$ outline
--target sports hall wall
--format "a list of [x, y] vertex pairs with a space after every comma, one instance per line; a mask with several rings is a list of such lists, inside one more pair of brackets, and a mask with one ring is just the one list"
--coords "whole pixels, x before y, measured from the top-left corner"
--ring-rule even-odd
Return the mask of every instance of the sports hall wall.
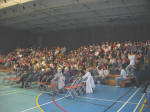
[[24, 48], [32, 46], [37, 44], [37, 39], [34, 34], [24, 31], [19, 31], [9, 28], [4, 27], [0, 27], [0, 53], [6, 53], [14, 49], [19, 48]]
[[109, 40], [107, 41], [124, 40], [139, 40], [150, 39], [150, 24], [133, 24], [127, 25], [128, 24], [124, 25], [109, 25], [97, 27], [84, 28], [69, 30], [67, 30], [56, 32], [47, 33], [42, 35], [41, 37], [45, 37], [40, 39], [42, 39], [41, 44], [43, 47], [59, 45], [64, 45], [68, 47], [69, 49], [76, 48], [82, 45], [86, 44], [97, 43], [99, 42]]
[[43, 33], [22, 31], [18, 31], [14, 29], [4, 27], [0, 27], [0, 52], [6, 53], [10, 51], [19, 47], [20, 48], [25, 48], [35, 46], [47, 47], [58, 46], [66, 46], [69, 50], [72, 49], [80, 47], [82, 45], [96, 43], [100, 43], [98, 42], [109, 40], [107, 41], [126, 40], [141, 40], [150, 39], [150, 24], [131, 24], [129, 25], [109, 25], [97, 27], [83, 28], [74, 29], [68, 30], [59, 31], [55, 32]]

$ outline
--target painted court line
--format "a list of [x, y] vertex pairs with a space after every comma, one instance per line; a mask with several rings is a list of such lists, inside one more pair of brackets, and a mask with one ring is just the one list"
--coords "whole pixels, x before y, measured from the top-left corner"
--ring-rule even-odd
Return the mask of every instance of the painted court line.
[[11, 94], [20, 93], [28, 90], [23, 90], [25, 91], [16, 91], [8, 93], [4, 93], [0, 95], [1, 96], [6, 96]]
[[[142, 112], [143, 109], [145, 104], [143, 103], [142, 107], [140, 108], [139, 112]], [[146, 102], [146, 99], [143, 101]]]
[[[101, 99], [88, 97], [78, 97], [81, 98], [93, 100], [103, 101], [112, 102], [125, 103], [124, 101], [119, 101], [106, 99]], [[127, 103], [137, 105], [138, 103], [129, 102]]]
[[135, 95], [140, 89], [139, 87], [128, 99], [120, 108], [117, 112], [120, 112], [128, 103]]
[[7, 91], [0, 91], [0, 94], [3, 93], [1, 94], [8, 93], [15, 91], [18, 91], [16, 90], [11, 90]]
[[[53, 101], [51, 101], [40, 105], [39, 106], [35, 106], [24, 110], [22, 111], [19, 112], [25, 112], [39, 107], [40, 106], [40, 107], [48, 104], [53, 103]], [[67, 97], [68, 96], [64, 97], [63, 97], [56, 100], [54, 101], [58, 101], [63, 99]]]
[[0, 90], [2, 90], [6, 88], [10, 88], [10, 86], [2, 86], [4, 87], [0, 87]]
[[137, 112], [136, 111], [139, 106], [145, 95], [145, 93], [144, 93], [141, 98], [137, 105], [133, 111], [133, 112]]
[[0, 96], [4, 96], [17, 93], [19, 92], [12, 92], [10, 93], [4, 94], [0, 95]]
[[36, 104], [40, 111], [43, 112], [44, 112], [42, 108], [40, 107], [39, 102], [40, 101], [38, 101], [40, 96], [46, 92], [42, 92], [37, 96], [36, 100]]

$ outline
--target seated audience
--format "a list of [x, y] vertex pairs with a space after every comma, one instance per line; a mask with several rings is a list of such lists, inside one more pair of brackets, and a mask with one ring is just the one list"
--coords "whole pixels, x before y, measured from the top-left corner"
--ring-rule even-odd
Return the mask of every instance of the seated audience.
[[[124, 76], [125, 72], [131, 77], [136, 79], [136, 85], [139, 86], [140, 84], [137, 79], [140, 79], [138, 78], [139, 72], [138, 67], [139, 63], [141, 66], [146, 56], [146, 60], [149, 61], [150, 59], [150, 45], [148, 40], [146, 41], [140, 41], [136, 42], [126, 41], [106, 42], [102, 42], [97, 44], [88, 45], [84, 45], [79, 48], [75, 50], [71, 50], [70, 52], [65, 52], [67, 51], [66, 47], [55, 47], [49, 48], [51, 49], [45, 48], [41, 49], [40, 47], [36, 48], [28, 48], [24, 49], [22, 48], [18, 48], [15, 50], [7, 54], [6, 56], [0, 57], [0, 63], [3, 63], [4, 66], [10, 67], [14, 67], [14, 71], [16, 74], [20, 73], [24, 73], [25, 70], [28, 74], [29, 72], [28, 77], [32, 78], [32, 75], [36, 73], [40, 73], [40, 81], [46, 81], [50, 82], [53, 77], [56, 77], [53, 79], [57, 80], [56, 76], [62, 76], [62, 73], [66, 79], [65, 84], [70, 83], [71, 83], [73, 78], [75, 77], [79, 77], [79, 75], [83, 74], [83, 70], [87, 69], [87, 68], [91, 67], [91, 70], [87, 71], [86, 72], [85, 77], [89, 75], [93, 75], [92, 76], [91, 80], [94, 76], [94, 80], [97, 81], [96, 77], [99, 76], [101, 82], [105, 84], [105, 80], [108, 78], [109, 74], [119, 74], [120, 70], [119, 69], [121, 65], [123, 68], [127, 67], [126, 68], [121, 70], [121, 78], [122, 81], [125, 77]], [[59, 68], [64, 69], [63, 73], [59, 72], [56, 70]], [[135, 62], [136, 58], [141, 62], [137, 63]], [[64, 78], [60, 78], [62, 82], [63, 83]], [[23, 75], [21, 80], [25, 79]], [[143, 67], [139, 67], [140, 70]], [[99, 68], [96, 69], [97, 65]], [[38, 74], [36, 77], [33, 78], [37, 78]], [[61, 88], [60, 85], [58, 88]], [[116, 80], [120, 80], [120, 79], [116, 79]]]

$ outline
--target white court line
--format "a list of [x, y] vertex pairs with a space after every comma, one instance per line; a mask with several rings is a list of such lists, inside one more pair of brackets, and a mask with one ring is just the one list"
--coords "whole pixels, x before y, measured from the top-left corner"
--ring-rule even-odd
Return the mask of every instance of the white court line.
[[145, 93], [144, 93], [141, 98], [137, 105], [133, 111], [133, 112], [137, 112], [136, 111], [139, 106], [145, 95]]
[[[100, 99], [96, 98], [84, 97], [80, 97], [78, 98], [83, 98], [93, 100], [103, 101], [112, 102], [125, 103], [124, 101], [119, 101], [106, 99]], [[137, 103], [129, 102], [128, 103], [137, 105]]]
[[5, 96], [10, 94], [19, 93], [17, 92], [13, 92], [9, 93], [0, 95], [1, 96]]
[[26, 91], [28, 90], [23, 90], [25, 91], [17, 91], [11, 92], [6, 94], [6, 93], [0, 95], [0, 96], [4, 96], [12, 94], [19, 93]]
[[1, 94], [8, 93], [15, 91], [18, 91], [16, 90], [11, 90], [7, 91], [0, 91], [0, 94], [3, 93]]
[[140, 89], [139, 87], [128, 99], [121, 107], [117, 112], [120, 112], [128, 103], [135, 95]]
[[10, 86], [3, 86], [5, 87], [0, 87], [0, 90], [2, 90], [6, 88], [10, 88]]
[[[38, 106], [34, 106], [34, 107], [29, 108], [22, 111], [19, 112], [25, 112], [33, 109], [38, 108]], [[53, 103], [53, 101], [52, 101], [39, 105], [40, 107], [48, 104]], [[58, 101], [63, 99], [69, 96], [65, 96], [65, 97], [60, 98], [54, 101]]]

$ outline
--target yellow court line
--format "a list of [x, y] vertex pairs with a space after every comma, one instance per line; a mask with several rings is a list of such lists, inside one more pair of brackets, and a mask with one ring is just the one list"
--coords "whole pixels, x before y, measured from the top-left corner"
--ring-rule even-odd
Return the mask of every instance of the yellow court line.
[[[141, 107], [139, 112], [142, 112], [143, 109], [145, 104], [143, 103], [142, 107]], [[146, 99], [143, 101], [146, 102]]]
[[36, 99], [36, 104], [39, 109], [41, 112], [45, 112], [40, 106], [38, 101], [40, 96], [44, 93], [46, 92], [43, 92], [39, 94]]

